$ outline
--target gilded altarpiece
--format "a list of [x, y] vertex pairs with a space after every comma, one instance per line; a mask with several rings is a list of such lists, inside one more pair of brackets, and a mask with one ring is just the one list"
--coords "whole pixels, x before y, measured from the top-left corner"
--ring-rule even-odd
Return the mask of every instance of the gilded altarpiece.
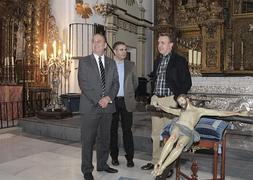
[[0, 62], [1, 66], [0, 71], [0, 80], [1, 84], [9, 85], [20, 84], [26, 83], [30, 86], [48, 86], [47, 82], [42, 80], [42, 76], [39, 70], [39, 54], [44, 44], [52, 43], [53, 40], [57, 40], [58, 32], [55, 24], [54, 17], [50, 15], [49, 0], [3, 0], [0, 3], [1, 16], [0, 14], [0, 38], [1, 42], [0, 47]]
[[[173, 32], [177, 34], [177, 40], [174, 49], [180, 54], [184, 56], [189, 60], [189, 50], [200, 52], [201, 58], [200, 64], [192, 62], [189, 63], [191, 68], [196, 65], [197, 67], [197, 75], [220, 74], [234, 74], [241, 75], [253, 73], [252, 51], [251, 50], [253, 39], [253, 2], [246, 0], [222, 0], [224, 1], [216, 0], [159, 0], [155, 2], [155, 23], [154, 27], [155, 35], [155, 46], [156, 44], [159, 32]], [[157, 49], [155, 53], [157, 55]]]
[[[58, 39], [58, 33], [54, 17], [51, 14], [50, 9], [49, 0], [1, 0], [0, 3], [0, 77], [0, 83], [1, 87], [17, 88], [19, 87], [23, 88], [23, 92], [19, 92], [23, 95], [23, 108], [26, 113], [27, 114], [36, 109], [39, 102], [38, 98], [42, 99], [46, 97], [43, 94], [49, 95], [50, 91], [49, 84], [47, 80], [47, 75], [43, 74], [40, 68], [40, 52], [43, 48], [44, 44], [52, 44], [53, 41]], [[47, 104], [44, 102], [39, 105], [40, 108]], [[52, 49], [48, 47], [48, 53], [52, 53]], [[7, 97], [7, 94], [2, 95]]]
[[230, 2], [230, 15], [229, 28], [225, 30], [227, 31], [226, 41], [229, 46], [225, 48], [228, 50], [226, 55], [225, 62], [225, 72], [229, 73], [238, 74], [253, 74], [253, 65], [252, 58], [253, 54], [252, 50], [253, 44], [253, 2], [246, 0], [234, 0]]

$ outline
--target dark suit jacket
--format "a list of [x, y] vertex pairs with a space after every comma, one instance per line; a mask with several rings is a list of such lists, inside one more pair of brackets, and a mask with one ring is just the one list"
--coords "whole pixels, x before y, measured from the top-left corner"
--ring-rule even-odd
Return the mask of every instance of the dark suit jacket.
[[128, 112], [132, 112], [136, 110], [135, 92], [138, 86], [138, 81], [135, 64], [134, 63], [127, 60], [124, 60], [124, 97], [126, 108]]
[[108, 108], [102, 109], [98, 104], [98, 103], [102, 96], [102, 86], [101, 79], [98, 67], [94, 56], [93, 54], [79, 59], [78, 78], [78, 82], [81, 90], [80, 107], [80, 113], [92, 113], [90, 114], [97, 113], [111, 113], [115, 112], [115, 105], [114, 101], [113, 101], [118, 92], [119, 88], [119, 82], [117, 68], [115, 61], [105, 56], [105, 77], [106, 83], [105, 96], [109, 96], [111, 98], [112, 102], [113, 103], [108, 104]]
[[[191, 77], [188, 66], [188, 63], [185, 58], [172, 51], [171, 57], [166, 70], [166, 84], [170, 89], [176, 97], [181, 94], [186, 94], [190, 89], [192, 85]], [[155, 61], [153, 74], [154, 80], [154, 82], [156, 82], [157, 76], [157, 71], [160, 63], [162, 59], [160, 58], [159, 58]]]

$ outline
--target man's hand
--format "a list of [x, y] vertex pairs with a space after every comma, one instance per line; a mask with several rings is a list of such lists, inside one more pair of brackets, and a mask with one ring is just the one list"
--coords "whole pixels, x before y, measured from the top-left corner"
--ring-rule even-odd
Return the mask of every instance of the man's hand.
[[160, 107], [158, 105], [158, 97], [155, 95], [154, 94], [151, 98], [151, 102], [150, 105], [152, 105], [156, 107]]
[[111, 98], [108, 96], [104, 96], [106, 97], [102, 97], [99, 101], [98, 104], [99, 104], [101, 108], [106, 108], [108, 105], [110, 101], [111, 103]]

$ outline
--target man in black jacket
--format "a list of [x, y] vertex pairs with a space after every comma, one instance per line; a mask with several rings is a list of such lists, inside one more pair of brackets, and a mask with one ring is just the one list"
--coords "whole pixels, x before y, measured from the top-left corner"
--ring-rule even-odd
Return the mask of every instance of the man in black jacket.
[[[191, 87], [192, 83], [187, 61], [186, 59], [173, 51], [172, 50], [174, 39], [172, 35], [167, 33], [160, 33], [158, 40], [158, 50], [161, 56], [155, 61], [153, 73], [154, 87], [153, 94], [160, 98], [164, 97], [169, 96], [170, 100], [170, 107], [177, 107], [176, 99], [178, 95], [182, 94], [186, 94]], [[154, 164], [158, 162], [161, 153], [162, 147], [160, 147], [160, 135], [163, 128], [170, 120], [168, 117], [162, 117], [154, 114], [152, 117], [152, 132], [151, 136], [153, 141], [153, 146], [152, 163], [149, 163], [141, 167], [141, 169], [146, 170], [150, 170], [154, 168]], [[151, 105], [153, 103], [151, 97]]]

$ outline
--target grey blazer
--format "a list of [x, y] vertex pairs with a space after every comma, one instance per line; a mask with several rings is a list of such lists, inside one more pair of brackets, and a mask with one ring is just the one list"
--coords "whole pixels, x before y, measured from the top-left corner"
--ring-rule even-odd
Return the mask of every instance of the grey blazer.
[[124, 60], [124, 97], [126, 108], [128, 112], [132, 112], [136, 110], [135, 89], [136, 90], [138, 86], [138, 81], [135, 64], [134, 63], [127, 60]]
[[109, 104], [108, 103], [108, 107], [103, 109], [98, 105], [98, 103], [102, 96], [102, 85], [98, 67], [94, 56], [93, 54], [79, 59], [78, 76], [78, 82], [81, 90], [80, 105], [80, 113], [87, 113], [91, 114], [102, 113], [111, 113], [115, 112], [115, 106], [114, 99], [118, 92], [119, 88], [119, 82], [117, 68], [115, 61], [105, 56], [105, 75], [106, 85], [105, 96], [109, 96], [113, 102]]

